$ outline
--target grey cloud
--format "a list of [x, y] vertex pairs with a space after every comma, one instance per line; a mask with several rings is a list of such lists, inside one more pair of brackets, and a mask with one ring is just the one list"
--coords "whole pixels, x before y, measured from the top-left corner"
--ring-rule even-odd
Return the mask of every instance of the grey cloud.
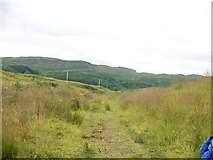
[[[197, 7], [204, 11], [199, 17], [203, 20], [202, 25], [198, 26], [193, 25], [195, 21], [188, 21], [183, 17], [179, 17], [179, 10], [174, 8], [171, 13], [178, 19], [173, 20], [173, 16], [168, 14], [169, 6], [165, 7], [167, 11], [164, 12], [164, 6], [168, 1], [157, 2], [159, 6], [155, 8], [157, 13], [153, 13], [146, 6], [152, 6], [149, 0], [139, 1], [134, 1], [134, 5], [128, 8], [128, 3], [133, 3], [130, 1], [125, 1], [125, 7], [118, 8], [114, 7], [109, 13], [107, 8], [94, 6], [95, 1], [87, 2], [88, 6], [84, 6], [84, 9], [77, 9], [73, 11], [68, 7], [65, 13], [62, 7], [57, 8], [57, 13], [52, 10], [47, 10], [48, 14], [37, 14], [37, 9], [42, 0], [38, 3], [34, 1], [35, 6], [20, 0], [15, 4], [0, 0], [0, 18], [4, 18], [4, 26], [0, 25], [0, 37], [1, 53], [10, 53], [14, 55], [21, 56], [21, 54], [31, 54], [41, 56], [52, 55], [57, 58], [70, 59], [74, 57], [93, 62], [106, 64], [116, 66], [130, 67], [138, 71], [144, 71], [163, 72], [181, 72], [177, 67], [180, 63], [188, 64], [181, 68], [183, 73], [196, 72], [203, 72], [200, 70], [206, 70], [207, 66], [210, 62], [210, 53], [206, 44], [208, 32], [205, 27], [208, 18], [208, 14], [201, 5], [197, 6], [199, 4], [207, 4], [208, 0], [197, 1], [194, 6], [190, 5], [190, 1], [186, 3], [185, 9], [190, 6], [193, 10], [189, 14], [183, 11], [182, 15], [186, 15], [187, 18], [192, 18], [193, 12], [196, 16]], [[69, 1], [70, 5], [74, 5], [81, 7], [82, 1]], [[182, 5], [186, 2], [177, 0], [175, 4]], [[107, 5], [111, 7], [110, 3], [115, 3], [112, 1], [108, 1]], [[57, 16], [60, 12], [65, 19], [60, 19], [61, 15]], [[122, 1], [116, 0], [118, 7]], [[65, 6], [67, 1], [59, 1]], [[204, 33], [196, 35], [195, 33], [203, 31], [204, 29]], [[25, 5], [16, 5], [21, 2]], [[168, 63], [164, 68], [162, 64]], [[158, 12], [158, 19], [155, 19]], [[172, 22], [167, 20], [172, 18]], [[22, 12], [23, 7], [26, 10]], [[102, 3], [100, 0], [98, 4]], [[125, 11], [129, 9], [128, 13]], [[189, 31], [191, 25], [192, 29]]]

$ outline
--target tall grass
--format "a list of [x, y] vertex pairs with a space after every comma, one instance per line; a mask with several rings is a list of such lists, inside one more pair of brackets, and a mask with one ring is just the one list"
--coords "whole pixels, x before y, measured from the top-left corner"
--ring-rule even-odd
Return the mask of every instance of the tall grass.
[[[211, 98], [210, 79], [206, 78], [198, 81], [194, 81], [175, 84], [169, 87], [163, 88], [149, 88], [122, 94], [121, 96], [117, 94], [103, 95], [95, 95], [85, 90], [73, 86], [67, 83], [37, 76], [26, 76], [9, 73], [3, 74], [3, 95], [3, 114], [2, 118], [3, 126], [3, 153], [4, 157], [24, 157], [25, 154], [32, 157], [35, 155], [42, 157], [45, 152], [40, 148], [39, 153], [34, 154], [32, 150], [34, 143], [38, 142], [48, 151], [53, 152], [50, 148], [60, 142], [62, 146], [67, 146], [70, 142], [64, 140], [55, 142], [51, 141], [55, 137], [64, 137], [59, 135], [65, 135], [69, 137], [75, 133], [73, 139], [78, 147], [79, 140], [83, 144], [83, 140], [79, 138], [81, 127], [81, 123], [85, 122], [84, 117], [89, 118], [97, 116], [108, 115], [113, 115], [121, 114], [117, 118], [119, 123], [121, 122], [129, 135], [137, 145], [144, 145], [150, 152], [151, 157], [198, 157], [198, 148], [209, 135], [211, 126], [210, 119], [211, 114], [210, 102]], [[90, 145], [85, 143], [81, 148], [86, 157], [94, 157], [95, 154]], [[50, 155], [59, 155], [63, 156], [62, 152], [56, 148], [57, 154], [50, 153]], [[24, 148], [21, 148], [25, 146], [31, 146], [30, 153]], [[73, 149], [64, 147], [67, 154]], [[41, 133], [37, 136], [33, 135], [34, 132]], [[48, 139], [47, 144], [42, 141], [46, 138]], [[44, 121], [45, 127], [40, 127]], [[65, 125], [60, 130], [61, 124]], [[56, 119], [58, 125], [54, 124]], [[91, 121], [91, 126], [95, 124]], [[54, 122], [50, 120], [55, 118]], [[80, 148], [74, 148], [76, 151]], [[69, 133], [73, 129], [72, 134]], [[119, 104], [120, 108], [116, 105]]]
[[180, 155], [183, 157], [199, 157], [198, 152], [199, 147], [210, 134], [211, 126], [211, 106], [210, 108], [211, 94], [210, 79], [204, 77], [204, 79], [197, 81], [175, 84], [170, 87], [164, 88], [160, 88], [146, 89], [132, 93], [125, 94], [120, 98], [122, 99], [121, 104], [122, 111], [121, 115], [123, 116], [131, 131], [128, 133], [138, 141], [143, 141], [150, 149], [155, 148], [155, 156], [168, 157], [177, 157]]
[[18, 147], [17, 142], [13, 139], [12, 139], [7, 136], [3, 136], [2, 143], [2, 157], [3, 159], [16, 158], [16, 157], [18, 153]]
[[3, 153], [4, 157], [16, 157], [22, 154], [22, 148], [18, 149], [18, 146], [22, 146], [26, 144], [28, 140], [27, 136], [32, 124], [39, 124], [34, 122], [36, 121], [45, 120], [52, 116], [56, 117], [59, 119], [72, 124], [77, 124], [77, 126], [81, 124], [84, 118], [84, 116], [81, 105], [84, 104], [87, 99], [91, 99], [93, 96], [86, 91], [65, 83], [52, 80], [52, 79], [29, 76], [25, 76], [6, 72], [3, 76], [2, 92], [3, 105], [2, 103], [3, 109], [2, 125], [4, 134], [3, 135]]
[[72, 105], [67, 105], [63, 103], [56, 103], [50, 102], [46, 102], [44, 106], [45, 110], [47, 115], [50, 115], [55, 116], [60, 119], [63, 120], [67, 121], [69, 123], [77, 124], [81, 124], [83, 119], [83, 114], [82, 116], [81, 112], [76, 110], [78, 108], [75, 105], [71, 104]]

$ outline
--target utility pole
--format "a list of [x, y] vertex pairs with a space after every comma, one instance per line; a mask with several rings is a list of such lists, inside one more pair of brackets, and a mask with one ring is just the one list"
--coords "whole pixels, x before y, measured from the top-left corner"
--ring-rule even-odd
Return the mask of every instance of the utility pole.
[[100, 77], [99, 80], [99, 87], [100, 89], [101, 82]]
[[66, 80], [68, 83], [68, 77], [69, 79], [68, 75], [68, 71], [67, 69]]

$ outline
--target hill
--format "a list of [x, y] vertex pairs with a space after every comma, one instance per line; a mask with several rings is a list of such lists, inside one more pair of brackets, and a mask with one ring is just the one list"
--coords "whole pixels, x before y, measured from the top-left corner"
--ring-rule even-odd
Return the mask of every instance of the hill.
[[155, 74], [147, 73], [138, 73], [134, 70], [122, 67], [113, 67], [102, 65], [95, 65], [87, 62], [81, 61], [67, 61], [59, 59], [54, 58], [40, 57], [2, 57], [2, 69], [6, 71], [17, 73], [24, 73], [26, 69], [29, 73], [42, 75], [43, 76], [51, 77], [59, 79], [64, 80], [66, 79], [67, 69], [69, 72], [69, 80], [74, 81], [85, 83], [87, 84], [98, 85], [100, 78], [101, 82], [101, 86], [114, 90], [122, 90], [131, 89], [152, 87], [161, 86], [165, 86], [175, 82], [186, 80], [195, 79], [203, 76], [197, 75], [187, 75], [189, 76], [181, 75]]
[[207, 77], [191, 81], [180, 82], [166, 87], [162, 87], [148, 88], [125, 92], [115, 92], [94, 86], [75, 82], [67, 82], [60, 80], [40, 76], [31, 74], [20, 74], [1, 71], [0, 76], [2, 79], [2, 98], [3, 114], [2, 118], [3, 138], [3, 158], [91, 158], [199, 158], [198, 148], [210, 134], [211, 126], [211, 79]]

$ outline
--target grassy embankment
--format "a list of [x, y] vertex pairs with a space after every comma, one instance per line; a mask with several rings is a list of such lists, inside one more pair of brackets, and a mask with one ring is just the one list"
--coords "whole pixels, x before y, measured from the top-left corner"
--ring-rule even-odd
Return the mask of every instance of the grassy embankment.
[[66, 82], [49, 78], [31, 75], [14, 74], [6, 72], [2, 72], [3, 90], [3, 156], [8, 157], [115, 157], [199, 157], [197, 152], [199, 147], [210, 134], [210, 78], [206, 78], [199, 80], [179, 83], [168, 87], [143, 89], [135, 91], [121, 93], [117, 93], [89, 85], [85, 85], [80, 83]]

